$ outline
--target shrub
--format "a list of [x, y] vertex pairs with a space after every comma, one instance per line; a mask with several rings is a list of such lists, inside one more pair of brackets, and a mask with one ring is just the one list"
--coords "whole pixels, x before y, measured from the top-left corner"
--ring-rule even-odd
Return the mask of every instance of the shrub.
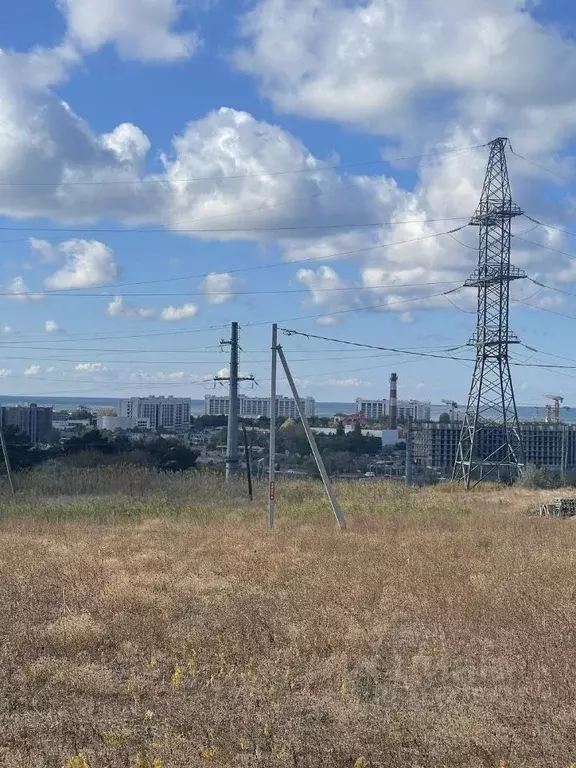
[[522, 487], [536, 489], [548, 489], [557, 486], [558, 482], [557, 477], [551, 473], [547, 468], [529, 464], [526, 467], [516, 483]]

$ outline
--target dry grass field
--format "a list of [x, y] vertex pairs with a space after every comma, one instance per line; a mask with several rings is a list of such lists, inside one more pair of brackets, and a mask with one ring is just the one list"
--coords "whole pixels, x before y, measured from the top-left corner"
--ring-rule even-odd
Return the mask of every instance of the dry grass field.
[[138, 471], [43, 473], [25, 478], [16, 503], [0, 494], [0, 767], [5, 768], [194, 768], [198, 766], [286, 766], [292, 768], [569, 768], [576, 760], [576, 522], [541, 519], [530, 515], [541, 494], [492, 488], [468, 495], [445, 488], [412, 491], [378, 482], [339, 485], [338, 492], [349, 524], [347, 533], [337, 531], [318, 483], [286, 482], [279, 487], [279, 528], [272, 534], [264, 526], [264, 488], [257, 488], [257, 499], [250, 507], [240, 485], [227, 489], [212, 476], [161, 477]]

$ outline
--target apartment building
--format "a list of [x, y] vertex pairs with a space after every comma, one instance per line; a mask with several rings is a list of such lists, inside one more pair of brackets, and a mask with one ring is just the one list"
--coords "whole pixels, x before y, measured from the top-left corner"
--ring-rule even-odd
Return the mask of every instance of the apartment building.
[[[270, 417], [270, 398], [252, 397], [244, 395], [239, 395], [239, 416], [246, 418]], [[227, 416], [229, 411], [229, 396], [205, 395], [204, 415], [219, 416]], [[298, 412], [295, 399], [282, 396], [278, 396], [276, 403], [276, 418], [298, 418]], [[307, 418], [313, 418], [316, 413], [316, 404], [314, 398], [308, 397], [301, 400]]]
[[191, 398], [183, 398], [156, 396], [143, 397], [145, 398], [136, 397], [120, 400], [119, 411], [119, 416], [129, 418], [135, 423], [141, 420], [147, 420], [151, 429], [163, 428], [170, 429], [180, 429], [190, 426]]
[[39, 406], [34, 403], [28, 405], [6, 406], [0, 408], [0, 424], [3, 426], [15, 426], [19, 431], [28, 436], [32, 443], [41, 443], [46, 441], [53, 426], [53, 408]]
[[[521, 437], [525, 454], [525, 463], [547, 468], [555, 472], [560, 472], [563, 466], [566, 471], [576, 470], [576, 424], [551, 424], [532, 422], [523, 422], [520, 426]], [[414, 462], [424, 468], [434, 469], [449, 474], [454, 466], [461, 429], [461, 424], [447, 424], [436, 422], [429, 422], [418, 425], [414, 432]], [[497, 426], [480, 430], [479, 458], [491, 456], [503, 442], [502, 427]]]
[[439, 471], [446, 475], [451, 475], [456, 459], [457, 449], [461, 431], [461, 424], [453, 423], [426, 422], [418, 425], [413, 431], [413, 452], [415, 464], [424, 469], [431, 469]]
[[407, 423], [408, 419], [411, 418], [413, 422], [428, 422], [431, 418], [431, 401], [426, 401], [411, 400], [407, 401], [398, 401], [398, 421], [401, 423]]
[[146, 430], [150, 429], [150, 420], [147, 418], [142, 418], [127, 416], [121, 416], [102, 414], [97, 416], [97, 427], [98, 429], [112, 432], [122, 430], [141, 429]]
[[363, 415], [367, 420], [374, 421], [380, 420], [386, 416], [387, 411], [386, 407], [387, 401], [383, 399], [370, 400], [361, 398], [356, 398], [356, 412]]

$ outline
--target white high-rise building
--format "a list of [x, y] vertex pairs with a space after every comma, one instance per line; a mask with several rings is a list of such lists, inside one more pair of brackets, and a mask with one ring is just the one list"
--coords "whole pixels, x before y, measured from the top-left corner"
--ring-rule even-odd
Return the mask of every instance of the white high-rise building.
[[[278, 396], [276, 405], [277, 417], [292, 418], [298, 418], [298, 411], [296, 405], [296, 401], [292, 398], [282, 396]], [[314, 418], [316, 414], [316, 408], [315, 399], [311, 397], [301, 398], [300, 402], [304, 405], [304, 410], [306, 418]]]
[[191, 398], [182, 398], [158, 396], [149, 396], [144, 398], [136, 397], [120, 400], [119, 415], [123, 417], [127, 417], [135, 421], [139, 419], [147, 419], [151, 429], [162, 428], [183, 428], [190, 425]]
[[369, 420], [377, 420], [386, 416], [386, 399], [374, 400], [368, 400], [361, 398], [356, 398], [357, 413], [361, 413], [363, 415]]
[[[205, 398], [204, 411], [204, 415], [215, 416], [227, 416], [229, 411], [229, 398], [226, 396], [206, 395]], [[242, 396], [238, 397], [241, 401]]]
[[[239, 416], [249, 418], [270, 417], [270, 398], [250, 397], [243, 395], [239, 395]], [[205, 395], [204, 415], [219, 416], [227, 416], [229, 409], [229, 396]], [[278, 395], [276, 406], [276, 415], [280, 418], [297, 418], [298, 414], [295, 399]], [[305, 416], [312, 419], [316, 414], [315, 399], [310, 396], [301, 400], [304, 405]]]
[[431, 420], [431, 401], [423, 401], [411, 400], [409, 401], [398, 401], [398, 418], [399, 422], [406, 422], [409, 417], [415, 422], [425, 422]]

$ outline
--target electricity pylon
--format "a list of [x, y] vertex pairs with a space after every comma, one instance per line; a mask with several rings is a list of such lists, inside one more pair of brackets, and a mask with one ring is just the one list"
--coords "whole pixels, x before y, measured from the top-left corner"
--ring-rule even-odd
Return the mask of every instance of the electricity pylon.
[[510, 370], [508, 351], [509, 345], [519, 343], [519, 339], [509, 330], [509, 294], [511, 282], [526, 277], [525, 273], [510, 265], [511, 221], [524, 213], [512, 200], [505, 153], [508, 139], [498, 138], [489, 143], [490, 153], [480, 203], [469, 224], [479, 227], [479, 253], [477, 269], [464, 285], [477, 288], [478, 294], [476, 331], [468, 344], [476, 348], [476, 362], [454, 467], [453, 480], [463, 482], [467, 489], [490, 477], [497, 476], [499, 480], [513, 481], [522, 469], [523, 453], [519, 423]]

